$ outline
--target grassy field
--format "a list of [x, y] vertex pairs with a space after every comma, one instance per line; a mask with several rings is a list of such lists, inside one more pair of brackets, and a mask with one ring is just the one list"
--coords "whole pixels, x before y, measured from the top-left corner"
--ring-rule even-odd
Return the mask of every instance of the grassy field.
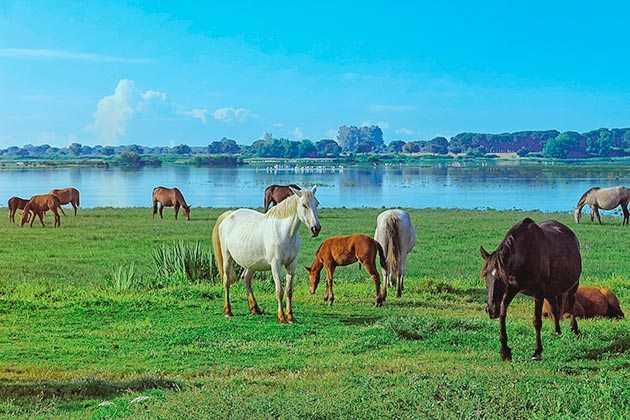
[[[162, 244], [172, 245], [173, 240], [200, 241], [209, 252], [211, 227], [221, 210], [194, 208], [190, 222], [172, 220], [172, 211], [165, 211], [165, 220], [151, 220], [150, 209], [110, 209], [80, 210], [78, 216], [63, 217], [61, 230], [49, 227], [20, 228], [4, 222], [0, 225], [0, 416], [6, 417], [110, 418], [114, 417], [161, 418], [191, 417], [370, 418], [385, 417], [484, 418], [627, 418], [630, 414], [630, 321], [581, 320], [582, 337], [575, 338], [564, 321], [562, 336], [554, 337], [549, 320], [543, 325], [543, 361], [530, 361], [534, 346], [534, 331], [531, 325], [533, 301], [519, 296], [510, 308], [507, 327], [515, 361], [508, 363], [499, 362], [498, 323], [485, 316], [485, 287], [479, 277], [479, 244], [493, 250], [509, 227], [527, 215], [538, 221], [554, 217], [574, 228], [581, 242], [584, 265], [582, 283], [612, 287], [627, 314], [630, 310], [630, 228], [619, 226], [620, 219], [606, 218], [604, 226], [571, 223], [570, 215], [521, 212], [423, 210], [411, 211], [419, 239], [409, 261], [405, 294], [398, 300], [391, 294], [383, 308], [373, 308], [374, 292], [365, 272], [355, 265], [336, 270], [335, 306], [324, 306], [322, 285], [315, 296], [308, 293], [306, 272], [299, 271], [294, 300], [297, 325], [277, 324], [273, 286], [264, 275], [253, 284], [265, 316], [249, 316], [245, 291], [240, 283], [232, 289], [233, 319], [223, 318], [222, 288], [217, 283], [174, 280], [164, 284], [155, 281], [152, 253]], [[373, 234], [377, 210], [324, 209], [319, 213], [323, 231], [315, 240], [303, 232], [300, 264], [309, 264], [318, 245], [329, 236], [361, 232]], [[133, 266], [139, 283], [124, 291], [114, 286], [113, 273], [120, 267]], [[138, 396], [149, 396], [144, 402], [131, 403]]]

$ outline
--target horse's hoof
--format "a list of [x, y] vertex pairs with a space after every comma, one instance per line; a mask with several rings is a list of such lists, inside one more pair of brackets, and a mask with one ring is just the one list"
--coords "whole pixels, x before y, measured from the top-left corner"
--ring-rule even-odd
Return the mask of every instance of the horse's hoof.
[[500, 351], [500, 357], [502, 361], [511, 361], [512, 359], [512, 354], [511, 349], [506, 349], [508, 350], [504, 350]]
[[297, 322], [295, 318], [291, 315], [287, 315], [287, 319], [286, 317], [288, 323], [295, 323]]
[[224, 317], [229, 318], [233, 317], [232, 313], [230, 312], [228, 313], [224, 313]]
[[542, 360], [542, 355], [540, 354], [536, 354], [532, 355], [531, 359], [535, 361], [539, 361]]

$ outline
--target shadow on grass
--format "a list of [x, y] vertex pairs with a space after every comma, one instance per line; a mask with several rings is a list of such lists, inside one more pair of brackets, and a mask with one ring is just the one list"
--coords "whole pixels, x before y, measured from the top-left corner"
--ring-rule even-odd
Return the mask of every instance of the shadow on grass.
[[602, 346], [590, 346], [578, 352], [570, 357], [569, 360], [601, 360], [608, 357], [623, 355], [626, 357], [630, 351], [630, 335], [624, 335], [622, 336], [613, 338]]
[[53, 398], [70, 399], [108, 398], [128, 392], [140, 392], [153, 389], [180, 391], [183, 387], [182, 382], [160, 377], [155, 378], [151, 377], [116, 382], [94, 377], [70, 381], [31, 381], [27, 382], [17, 381], [0, 381], [0, 399], [8, 400], [10, 399], [34, 397], [40, 399], [49, 399]]

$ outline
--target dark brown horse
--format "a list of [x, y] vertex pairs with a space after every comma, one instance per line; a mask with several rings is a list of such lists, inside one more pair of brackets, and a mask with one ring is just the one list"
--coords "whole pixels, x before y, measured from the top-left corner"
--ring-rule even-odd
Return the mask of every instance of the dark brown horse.
[[560, 309], [558, 299], [563, 293], [567, 293], [567, 309], [571, 314], [571, 329], [575, 334], [579, 334], [576, 318], [573, 310], [582, 267], [578, 239], [568, 227], [554, 220], [547, 221], [537, 224], [528, 217], [511, 228], [497, 249], [490, 254], [481, 246], [480, 251], [484, 261], [481, 274], [485, 278], [488, 294], [486, 310], [491, 319], [500, 318], [500, 355], [502, 360], [511, 360], [511, 350], [508, 346], [505, 321], [508, 307], [513, 298], [520, 292], [535, 298], [535, 306], [533, 324], [536, 330], [536, 347], [532, 359], [540, 360], [543, 349], [541, 339], [542, 313], [544, 298], [551, 302], [556, 334], [560, 334]]
[[276, 205], [290, 196], [294, 194], [291, 188], [300, 192], [301, 188], [295, 184], [291, 184], [287, 185], [271, 185], [266, 188], [264, 194], [264, 213], [266, 213], [271, 205]]
[[177, 220], [180, 207], [183, 208], [184, 215], [186, 220], [190, 220], [190, 207], [186, 202], [181, 192], [178, 188], [167, 188], [162, 186], [154, 188], [152, 197], [153, 199], [153, 219], [158, 211], [158, 203], [160, 204], [159, 209], [160, 218], [163, 218], [163, 207], [174, 207], [175, 219]]
[[15, 196], [8, 199], [9, 217], [10, 223], [15, 223], [15, 215], [18, 210], [24, 210], [26, 205], [29, 200], [20, 198], [20, 197]]
[[382, 306], [384, 298], [380, 290], [380, 277], [375, 263], [377, 254], [379, 255], [380, 264], [383, 269], [387, 269], [385, 256], [381, 246], [377, 241], [364, 234], [352, 234], [354, 235], [332, 237], [324, 241], [317, 250], [315, 258], [311, 267], [304, 266], [308, 273], [310, 282], [310, 293], [314, 294], [319, 284], [321, 271], [325, 267], [327, 275], [326, 282], [327, 287], [324, 301], [328, 301], [330, 306], [334, 303], [333, 282], [333, 277], [336, 267], [350, 265], [357, 261], [364, 266], [374, 281], [376, 292], [376, 307]]
[[[576, 300], [574, 310], [576, 317], [585, 318], [590, 318], [598, 316], [610, 318], [624, 318], [624, 314], [620, 307], [620, 303], [617, 297], [610, 289], [597, 287], [583, 286], [579, 286], [576, 295]], [[564, 319], [570, 316], [567, 306], [566, 293], [560, 299], [560, 313]], [[552, 316], [552, 310], [549, 302], [545, 300], [543, 311], [543, 316]]]
[[38, 216], [42, 225], [45, 226], [43, 219], [45, 212], [49, 210], [52, 211], [55, 219], [54, 226], [56, 227], [60, 227], [61, 221], [58, 211], [59, 209], [65, 216], [66, 214], [61, 206], [59, 198], [53, 194], [44, 194], [42, 195], [36, 195], [31, 197], [25, 206], [24, 210], [20, 219], [20, 226], [23, 226], [29, 220], [29, 212], [33, 213], [31, 220], [30, 227], [32, 227], [35, 220], [35, 216]]
[[49, 194], [54, 194], [59, 198], [61, 205], [71, 204], [74, 210], [75, 217], [77, 213], [77, 209], [80, 205], [80, 195], [79, 191], [75, 188], [70, 187], [68, 188], [58, 189], [54, 189], [49, 192]]

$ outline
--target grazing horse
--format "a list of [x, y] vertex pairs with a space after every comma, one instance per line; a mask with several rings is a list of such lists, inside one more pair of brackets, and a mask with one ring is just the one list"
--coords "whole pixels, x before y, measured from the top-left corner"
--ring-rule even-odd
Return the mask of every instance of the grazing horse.
[[24, 210], [26, 205], [29, 200], [20, 198], [20, 197], [15, 196], [8, 199], [9, 217], [10, 223], [15, 223], [15, 215], [18, 210]]
[[[624, 314], [620, 307], [619, 301], [614, 293], [609, 288], [604, 288], [585, 286], [579, 286], [576, 295], [576, 300], [574, 310], [576, 317], [585, 318], [590, 318], [598, 316], [613, 318], [624, 318]], [[569, 317], [570, 313], [568, 312], [566, 295], [564, 293], [560, 299], [560, 313], [564, 319]], [[544, 301], [543, 316], [552, 316], [551, 306], [547, 300]]]
[[42, 225], [45, 226], [43, 219], [45, 212], [49, 210], [52, 211], [55, 219], [54, 226], [56, 227], [60, 227], [61, 221], [58, 211], [59, 210], [66, 216], [65, 212], [61, 206], [59, 198], [53, 194], [45, 194], [41, 195], [36, 195], [31, 197], [25, 206], [20, 221], [20, 226], [23, 226], [29, 220], [29, 212], [33, 213], [30, 225], [32, 227], [36, 216], [38, 216]]
[[302, 189], [295, 184], [290, 184], [288, 185], [271, 185], [266, 188], [264, 194], [264, 213], [266, 213], [271, 205], [276, 205], [295, 193], [292, 191], [299, 191]]
[[167, 188], [162, 186], [154, 188], [152, 196], [153, 202], [153, 219], [158, 211], [158, 202], [160, 205], [159, 210], [160, 218], [163, 219], [163, 207], [174, 207], [175, 216], [175, 220], [177, 220], [180, 207], [183, 208], [184, 215], [186, 220], [190, 220], [190, 207], [186, 202], [181, 192], [178, 188]]
[[383, 270], [384, 287], [383, 290], [384, 300], [387, 294], [387, 287], [391, 287], [395, 278], [397, 287], [397, 297], [401, 297], [404, 287], [404, 278], [406, 271], [406, 263], [407, 255], [413, 248], [416, 242], [416, 233], [415, 228], [411, 221], [410, 215], [405, 211], [397, 209], [383, 211], [377, 218], [377, 227], [375, 233], [374, 238], [381, 245], [386, 256], [386, 261], [387, 269]]
[[308, 274], [310, 282], [310, 293], [314, 294], [318, 286], [322, 269], [326, 268], [326, 292], [323, 300], [331, 305], [334, 301], [333, 284], [333, 277], [336, 267], [350, 265], [357, 261], [364, 266], [374, 281], [376, 296], [375, 307], [382, 306], [385, 298], [380, 292], [380, 277], [375, 263], [377, 254], [379, 255], [380, 264], [383, 269], [387, 268], [385, 255], [381, 246], [377, 241], [364, 234], [355, 234], [347, 236], [338, 236], [329, 238], [322, 243], [317, 251], [311, 267], [304, 266]]
[[61, 205], [71, 204], [74, 210], [75, 217], [77, 213], [77, 209], [80, 205], [80, 196], [79, 191], [75, 188], [69, 187], [71, 188], [54, 189], [48, 193], [53, 194], [59, 198]]
[[488, 294], [486, 311], [491, 319], [500, 318], [500, 355], [502, 360], [511, 360], [511, 350], [508, 346], [505, 321], [508, 307], [513, 298], [520, 292], [535, 298], [535, 306], [533, 322], [536, 332], [536, 347], [532, 359], [540, 360], [543, 349], [541, 340], [542, 312], [544, 298], [550, 301], [554, 318], [556, 334], [560, 334], [560, 311], [558, 299], [563, 293], [567, 293], [567, 308], [571, 316], [571, 329], [577, 335], [579, 331], [574, 311], [575, 297], [582, 268], [579, 242], [575, 234], [566, 226], [554, 220], [547, 221], [537, 224], [528, 217], [510, 229], [497, 249], [491, 253], [480, 247], [481, 255], [484, 261], [480, 275], [485, 278]]
[[[237, 281], [236, 274], [232, 262], [236, 263], [244, 268], [242, 275], [248, 299], [250, 312], [256, 315], [261, 313], [253, 294], [251, 283], [255, 272], [272, 270], [278, 306], [277, 311], [278, 322], [295, 322], [292, 309], [293, 284], [300, 245], [299, 227], [301, 222], [306, 225], [312, 237], [316, 237], [321, 229], [317, 211], [318, 202], [314, 195], [316, 191], [316, 186], [309, 190], [294, 190], [294, 195], [290, 197], [264, 214], [250, 209], [240, 209], [225, 212], [219, 216], [212, 232], [213, 249], [218, 270], [222, 280], [225, 294], [224, 313], [225, 317], [232, 317], [232, 312], [229, 297], [230, 285]], [[283, 289], [281, 275], [281, 267], [286, 268], [286, 315], [283, 309]]]
[[594, 216], [596, 216], [600, 225], [602, 224], [599, 209], [607, 210], [611, 210], [620, 205], [623, 213], [623, 218], [622, 225], [626, 225], [630, 224], [630, 213], [627, 206], [630, 202], [630, 189], [622, 186], [606, 188], [594, 187], [585, 192], [579, 200], [574, 210], [574, 219], [577, 224], [580, 221], [582, 208], [587, 205], [591, 208], [590, 217], [592, 223], [594, 220]]

